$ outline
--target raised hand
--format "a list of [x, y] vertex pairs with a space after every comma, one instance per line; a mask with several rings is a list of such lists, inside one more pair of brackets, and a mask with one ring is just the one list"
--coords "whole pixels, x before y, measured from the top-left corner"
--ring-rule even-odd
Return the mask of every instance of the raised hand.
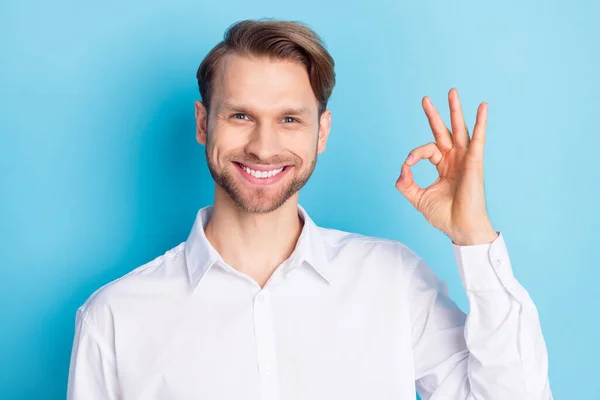
[[[418, 211], [422, 213], [429, 223], [446, 234], [456, 245], [473, 245], [493, 242], [498, 236], [488, 217], [485, 202], [483, 161], [487, 115], [487, 103], [482, 103], [478, 106], [476, 121], [471, 139], [463, 116], [457, 90], [453, 87], [448, 94], [451, 118], [451, 132], [446, 126], [429, 98], [425, 96], [421, 102], [436, 141], [416, 148], [410, 152], [401, 169], [401, 173], [395, 185], [397, 189]], [[425, 189], [419, 187], [414, 181], [410, 167], [425, 158], [435, 165], [439, 175], [435, 182]]]

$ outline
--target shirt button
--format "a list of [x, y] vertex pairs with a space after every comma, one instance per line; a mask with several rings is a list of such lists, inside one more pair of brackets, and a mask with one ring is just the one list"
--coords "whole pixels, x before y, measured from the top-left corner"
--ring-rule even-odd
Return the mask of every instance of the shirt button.
[[258, 297], [258, 299], [261, 303], [264, 302], [265, 298], [263, 294], [260, 294]]
[[495, 261], [497, 267], [500, 267], [502, 263], [502, 260], [499, 258], [498, 257]]
[[264, 369], [264, 372], [266, 376], [270, 376], [272, 373], [272, 368], [270, 366], [266, 366]]

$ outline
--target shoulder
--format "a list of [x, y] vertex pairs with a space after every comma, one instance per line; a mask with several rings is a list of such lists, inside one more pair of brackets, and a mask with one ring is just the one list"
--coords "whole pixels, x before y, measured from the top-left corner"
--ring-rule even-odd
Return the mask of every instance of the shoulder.
[[91, 323], [103, 325], [111, 325], [111, 321], [114, 320], [114, 313], [124, 308], [135, 308], [135, 304], [139, 304], [141, 299], [159, 295], [163, 292], [172, 290], [174, 286], [179, 287], [187, 282], [185, 263], [184, 242], [166, 252], [152, 260], [134, 269], [128, 273], [102, 286], [92, 293], [77, 310], [77, 318], [87, 325]]
[[320, 233], [325, 243], [329, 253], [334, 257], [340, 257], [347, 261], [353, 260], [357, 261], [359, 265], [374, 268], [384, 269], [391, 268], [405, 272], [412, 272], [422, 258], [406, 244], [397, 240], [367, 235], [328, 228], [319, 227]]

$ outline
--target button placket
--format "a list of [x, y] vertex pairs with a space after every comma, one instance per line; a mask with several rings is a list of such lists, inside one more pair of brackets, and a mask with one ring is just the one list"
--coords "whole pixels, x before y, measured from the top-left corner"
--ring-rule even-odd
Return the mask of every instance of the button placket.
[[265, 289], [255, 297], [254, 304], [254, 315], [256, 346], [258, 367], [261, 390], [261, 399], [268, 400], [274, 400], [278, 398], [278, 383], [276, 371], [276, 356], [273, 327], [273, 318], [271, 304], [271, 294]]

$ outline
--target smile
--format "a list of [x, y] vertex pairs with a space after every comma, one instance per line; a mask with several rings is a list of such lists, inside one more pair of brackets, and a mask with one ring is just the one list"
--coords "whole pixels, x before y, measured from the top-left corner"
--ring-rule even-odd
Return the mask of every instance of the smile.
[[284, 176], [286, 175], [287, 171], [291, 169], [290, 166], [283, 166], [275, 169], [265, 170], [258, 171], [250, 168], [240, 163], [234, 162], [237, 168], [242, 174], [247, 181], [253, 184], [266, 185], [274, 183], [280, 180]]
[[280, 173], [284, 170], [284, 166], [278, 169], [267, 171], [255, 171], [241, 164], [240, 164], [243, 169], [249, 174], [256, 178], [262, 179], [267, 178], [269, 178], [276, 175]]

